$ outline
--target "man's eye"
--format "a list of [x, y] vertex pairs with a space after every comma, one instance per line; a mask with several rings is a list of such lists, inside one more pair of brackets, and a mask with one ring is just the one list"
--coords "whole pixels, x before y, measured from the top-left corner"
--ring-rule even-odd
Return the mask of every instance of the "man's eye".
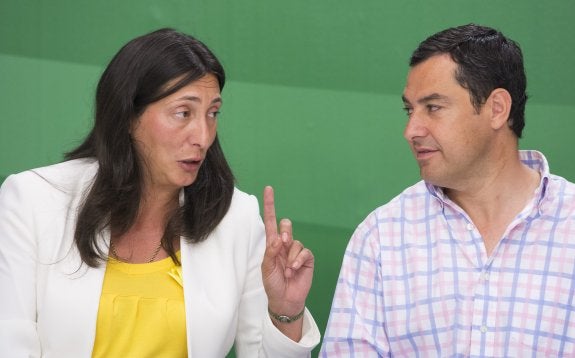
[[219, 116], [220, 112], [221, 111], [213, 111], [208, 113], [209, 117], [213, 118], [217, 118]]
[[408, 107], [404, 107], [403, 109], [408, 116], [412, 114], [413, 110], [412, 108]]

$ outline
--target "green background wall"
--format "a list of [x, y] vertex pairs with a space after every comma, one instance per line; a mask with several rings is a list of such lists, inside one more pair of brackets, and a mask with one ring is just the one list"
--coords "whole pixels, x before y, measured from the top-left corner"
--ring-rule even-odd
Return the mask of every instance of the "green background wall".
[[279, 215], [293, 219], [296, 236], [316, 253], [316, 273], [308, 304], [323, 332], [344, 248], [356, 225], [374, 208], [384, 203], [418, 179], [417, 167], [401, 135], [406, 120], [400, 99], [410, 53], [426, 36], [447, 27], [473, 22], [496, 27], [520, 43], [524, 51], [530, 98], [527, 108], [527, 124], [521, 147], [540, 149], [547, 155], [552, 171], [575, 182], [573, 158], [575, 58], [574, 23], [575, 1], [505, 0], [386, 1], [382, 0], [334, 1], [182, 0], [68, 1], [1, 0], [0, 11], [0, 182], [11, 173], [60, 161], [63, 152], [77, 145], [91, 124], [95, 83], [110, 57], [130, 38], [167, 25], [197, 36], [211, 47], [225, 65], [229, 80], [223, 93], [225, 104], [220, 124], [220, 138], [242, 189], [260, 196], [264, 184], [275, 186]]

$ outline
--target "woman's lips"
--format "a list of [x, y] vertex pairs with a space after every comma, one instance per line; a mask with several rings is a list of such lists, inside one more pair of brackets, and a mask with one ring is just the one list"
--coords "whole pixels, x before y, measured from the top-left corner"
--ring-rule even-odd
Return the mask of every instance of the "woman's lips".
[[181, 168], [189, 172], [194, 172], [198, 170], [199, 170], [200, 166], [201, 166], [202, 162], [201, 160], [195, 160], [189, 159], [191, 160], [183, 160], [178, 162]]

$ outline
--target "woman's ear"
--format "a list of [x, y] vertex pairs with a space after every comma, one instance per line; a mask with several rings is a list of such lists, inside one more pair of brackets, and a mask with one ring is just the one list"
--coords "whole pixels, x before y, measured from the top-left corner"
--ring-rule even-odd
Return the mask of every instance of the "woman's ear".
[[512, 100], [511, 96], [508, 91], [502, 88], [495, 88], [491, 93], [487, 100], [491, 113], [491, 125], [493, 129], [499, 129], [503, 126], [507, 126], [509, 118], [511, 108]]

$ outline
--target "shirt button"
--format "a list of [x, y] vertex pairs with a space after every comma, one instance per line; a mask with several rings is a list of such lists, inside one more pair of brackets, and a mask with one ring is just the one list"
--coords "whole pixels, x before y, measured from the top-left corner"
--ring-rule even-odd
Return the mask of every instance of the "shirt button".
[[471, 231], [474, 230], [474, 225], [470, 223], [468, 223], [467, 226], [467, 230]]
[[486, 281], [490, 280], [489, 279], [489, 274], [488, 272], [484, 272], [483, 275], [483, 279]]
[[486, 333], [487, 331], [487, 327], [484, 325], [480, 327], [480, 331], [483, 333]]

